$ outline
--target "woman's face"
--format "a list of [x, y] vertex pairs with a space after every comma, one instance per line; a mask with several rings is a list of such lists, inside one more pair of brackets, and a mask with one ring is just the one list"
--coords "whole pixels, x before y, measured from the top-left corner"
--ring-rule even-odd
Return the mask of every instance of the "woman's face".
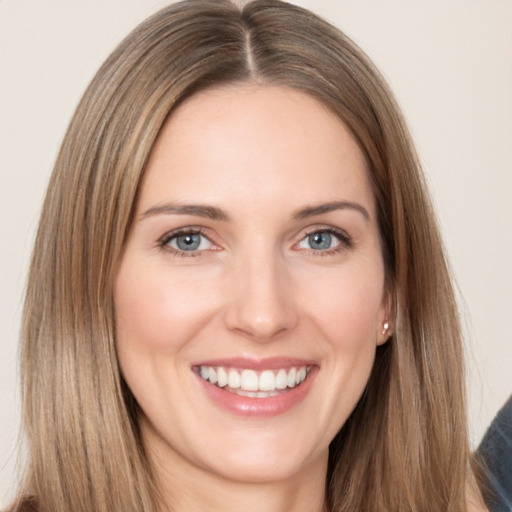
[[141, 429], [150, 452], [163, 464], [180, 471], [197, 469], [236, 480], [265, 481], [290, 477], [327, 464], [328, 446], [354, 408], [368, 381], [377, 345], [384, 342], [383, 326], [388, 310], [384, 286], [384, 273], [373, 194], [368, 182], [365, 160], [355, 141], [338, 118], [310, 96], [287, 88], [248, 86], [218, 88], [197, 94], [180, 105], [166, 122], [150, 155], [115, 285], [115, 298], [118, 354], [124, 378], [142, 410]]

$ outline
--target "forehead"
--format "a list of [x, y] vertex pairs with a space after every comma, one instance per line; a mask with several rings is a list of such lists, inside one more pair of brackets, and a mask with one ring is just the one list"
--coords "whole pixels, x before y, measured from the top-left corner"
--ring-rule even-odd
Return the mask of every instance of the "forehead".
[[182, 201], [199, 200], [213, 204], [228, 198], [232, 201], [237, 198], [240, 205], [260, 203], [277, 202], [285, 208], [289, 202], [313, 203], [326, 200], [355, 199], [362, 201], [369, 210], [373, 212], [373, 196], [367, 177], [367, 166], [363, 155], [349, 131], [339, 118], [316, 99], [299, 91], [280, 87], [248, 85], [244, 86], [229, 86], [203, 91], [187, 99], [174, 110], [162, 128], [150, 155], [141, 187], [141, 208], [150, 206], [159, 200], [174, 199]]

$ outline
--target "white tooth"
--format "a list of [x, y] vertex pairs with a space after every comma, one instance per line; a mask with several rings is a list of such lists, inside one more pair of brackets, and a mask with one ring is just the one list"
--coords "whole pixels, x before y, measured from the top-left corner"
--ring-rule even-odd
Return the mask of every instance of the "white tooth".
[[252, 398], [266, 398], [276, 396], [279, 394], [279, 391], [273, 390], [275, 391], [248, 391], [241, 389], [235, 389], [237, 390], [232, 390], [231, 392], [237, 395]]
[[241, 372], [241, 386], [240, 386], [243, 390], [250, 391], [258, 391], [258, 377], [257, 373], [253, 370], [246, 369]]
[[305, 380], [306, 376], [306, 369], [305, 367], [301, 367], [297, 373], [297, 377], [298, 383], [302, 383]]
[[286, 388], [287, 386], [287, 375], [285, 370], [284, 369], [280, 369], [277, 374], [275, 378], [275, 388], [281, 390]]
[[273, 391], [260, 391], [257, 393], [257, 397], [260, 398], [266, 398], [274, 396], [275, 396], [278, 394], [275, 390]]
[[240, 375], [236, 370], [232, 369], [230, 369], [228, 373], [228, 386], [233, 389], [240, 388], [241, 384], [241, 380]]
[[276, 379], [272, 370], [265, 370], [260, 374], [259, 379], [259, 391], [271, 391], [275, 390], [276, 386]]
[[254, 398], [258, 397], [258, 393], [260, 392], [252, 391], [248, 391], [241, 389], [237, 389], [234, 393], [240, 396], [251, 397], [249, 398]]
[[204, 380], [208, 380], [209, 373], [208, 368], [209, 367], [204, 366], [200, 366], [200, 375]]
[[226, 372], [224, 368], [223, 367], [219, 367], [218, 369], [217, 367], [217, 378], [218, 380], [217, 385], [220, 387], [224, 387], [227, 385], [228, 381], [228, 377]]
[[296, 383], [296, 370], [295, 368], [291, 368], [288, 373], [287, 378], [287, 386], [291, 388], [295, 387]]
[[208, 367], [208, 380], [213, 384], [215, 384], [217, 381], [217, 374], [214, 368], [210, 367]]

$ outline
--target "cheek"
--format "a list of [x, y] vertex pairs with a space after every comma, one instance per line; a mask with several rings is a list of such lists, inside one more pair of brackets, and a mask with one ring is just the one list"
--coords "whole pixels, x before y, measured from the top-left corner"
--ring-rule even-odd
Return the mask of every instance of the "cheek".
[[[188, 365], [181, 364], [186, 357], [187, 346], [193, 345], [194, 338], [211, 316], [213, 300], [205, 284], [205, 279], [191, 277], [191, 273], [173, 272], [165, 260], [159, 265], [139, 261], [133, 256], [122, 261], [117, 277], [114, 290], [114, 296], [116, 323], [116, 341], [119, 360], [124, 379], [139, 404], [149, 418], [155, 419], [162, 418], [163, 411], [174, 411], [177, 401], [185, 399], [183, 393], [174, 396], [168, 389], [180, 389], [179, 383], [188, 369]], [[162, 404], [175, 404], [167, 408]]]
[[[382, 303], [384, 276], [383, 271], [379, 264], [353, 265], [346, 264], [316, 272], [308, 272], [314, 278], [308, 281], [316, 286], [306, 286], [306, 280], [301, 280], [302, 285], [298, 295], [304, 314], [305, 325], [309, 332], [310, 338], [315, 340], [315, 346], [322, 355], [322, 368], [317, 378], [317, 386], [322, 398], [317, 400], [315, 407], [316, 428], [328, 442], [332, 440], [351, 414], [364, 391], [371, 373], [375, 357], [377, 342], [377, 328], [383, 309]], [[373, 261], [380, 262], [377, 257]]]
[[171, 272], [163, 266], [142, 266], [127, 262], [122, 264], [116, 282], [114, 295], [116, 311], [117, 338], [120, 351], [127, 346], [141, 350], [173, 351], [190, 338], [208, 316], [208, 312], [213, 308], [211, 293], [209, 295], [205, 279], [190, 275], [181, 276]]
[[378, 326], [384, 315], [383, 297], [384, 279], [380, 267], [359, 269], [349, 268], [331, 272], [330, 275], [317, 276], [316, 283], [325, 285], [309, 288], [303, 288], [301, 294], [304, 311], [309, 311], [309, 315], [320, 329], [324, 331], [326, 338], [334, 345], [356, 350], [362, 344], [376, 345]]

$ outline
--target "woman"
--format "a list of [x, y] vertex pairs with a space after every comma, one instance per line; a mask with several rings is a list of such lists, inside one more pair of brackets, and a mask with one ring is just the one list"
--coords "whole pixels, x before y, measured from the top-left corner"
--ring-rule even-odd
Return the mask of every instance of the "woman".
[[346, 36], [305, 10], [275, 1], [253, 2], [240, 9], [228, 2], [194, 1], [168, 7], [139, 26], [108, 58], [84, 95], [66, 134], [46, 196], [34, 251], [24, 313], [22, 368], [24, 418], [30, 453], [26, 476], [15, 509], [59, 510], [333, 510], [467, 510], [470, 483], [460, 334], [453, 292], [435, 220], [412, 144], [391, 93], [373, 65]]

